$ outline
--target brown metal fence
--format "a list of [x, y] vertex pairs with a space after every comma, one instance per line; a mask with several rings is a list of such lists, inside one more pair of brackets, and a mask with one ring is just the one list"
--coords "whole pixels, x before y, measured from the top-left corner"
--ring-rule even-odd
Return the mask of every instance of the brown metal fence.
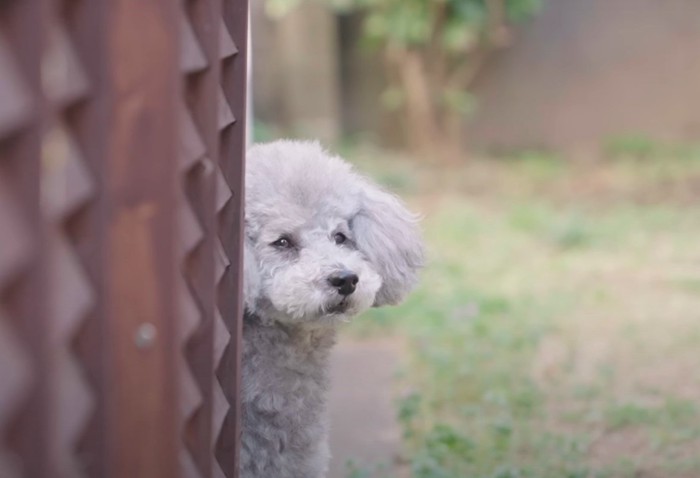
[[241, 298], [241, 250], [246, 60], [247, 0], [0, 0], [0, 478], [122, 477], [126, 478], [229, 477], [237, 476], [238, 401]]

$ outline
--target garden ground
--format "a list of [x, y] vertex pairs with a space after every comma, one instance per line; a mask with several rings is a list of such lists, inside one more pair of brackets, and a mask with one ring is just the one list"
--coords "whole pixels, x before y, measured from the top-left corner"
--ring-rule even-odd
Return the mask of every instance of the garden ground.
[[[402, 307], [376, 309], [354, 321], [343, 338], [392, 337], [405, 343], [398, 378], [385, 384], [395, 395], [395, 411], [403, 433], [404, 463], [413, 478], [632, 478], [700, 478], [700, 257], [700, 152], [694, 147], [660, 145], [636, 138], [622, 138], [605, 145], [603, 159], [572, 163], [541, 152], [524, 152], [496, 160], [473, 158], [461, 166], [438, 166], [367, 150], [349, 153], [360, 168], [407, 199], [421, 213], [430, 257], [419, 288]], [[395, 477], [394, 471], [354, 466], [348, 477]]]

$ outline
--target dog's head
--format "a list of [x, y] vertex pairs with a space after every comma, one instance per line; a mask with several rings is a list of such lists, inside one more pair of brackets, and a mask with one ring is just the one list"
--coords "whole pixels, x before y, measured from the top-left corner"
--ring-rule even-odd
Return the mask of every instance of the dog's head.
[[245, 223], [244, 291], [246, 308], [264, 319], [288, 323], [318, 321], [330, 324], [357, 314], [372, 306], [399, 303], [416, 283], [416, 275], [423, 262], [423, 248], [416, 217], [407, 210], [400, 201], [353, 171], [349, 164], [327, 153], [316, 143], [287, 141], [252, 146], [247, 155]]

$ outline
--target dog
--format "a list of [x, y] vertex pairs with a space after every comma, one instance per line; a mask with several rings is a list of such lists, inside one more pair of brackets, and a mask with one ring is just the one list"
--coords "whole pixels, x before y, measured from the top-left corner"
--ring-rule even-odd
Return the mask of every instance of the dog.
[[423, 263], [424, 251], [417, 219], [397, 198], [355, 172], [349, 164], [327, 152], [316, 142], [282, 140], [251, 147], [247, 154], [245, 182], [244, 301], [242, 372], [242, 430], [240, 464], [241, 478], [321, 478], [326, 476], [329, 459], [326, 393], [329, 386], [328, 359], [339, 325], [367, 309], [400, 302], [416, 284], [418, 271]]

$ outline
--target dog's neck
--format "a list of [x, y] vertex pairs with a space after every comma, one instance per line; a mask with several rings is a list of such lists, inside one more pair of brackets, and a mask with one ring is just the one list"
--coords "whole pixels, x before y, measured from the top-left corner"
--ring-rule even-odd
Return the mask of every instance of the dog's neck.
[[292, 324], [262, 320], [259, 316], [246, 310], [244, 316], [244, 341], [252, 347], [246, 347], [243, 359], [245, 361], [247, 355], [260, 355], [261, 349], [269, 349], [271, 353], [259, 358], [271, 365], [293, 370], [302, 373], [310, 373], [314, 375], [325, 370], [330, 351], [336, 340], [337, 326], [315, 326], [308, 324]]
[[328, 463], [326, 396], [329, 385], [328, 366], [330, 349], [335, 341], [335, 327], [307, 327], [270, 321], [246, 311], [243, 324], [242, 384], [241, 392], [243, 433], [241, 453], [242, 467], [241, 476], [247, 478], [295, 477], [318, 478], [326, 475], [324, 471]]

